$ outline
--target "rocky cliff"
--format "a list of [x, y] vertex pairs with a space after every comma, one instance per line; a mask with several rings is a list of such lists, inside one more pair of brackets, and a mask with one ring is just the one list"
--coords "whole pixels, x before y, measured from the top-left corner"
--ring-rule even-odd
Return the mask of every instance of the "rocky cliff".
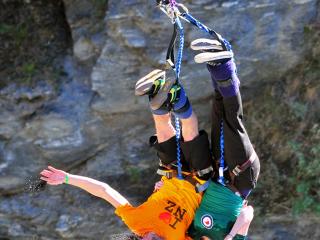
[[[155, 178], [156, 158], [148, 146], [148, 138], [153, 132], [153, 126], [146, 99], [134, 97], [133, 91], [136, 80], [152, 69], [164, 66], [166, 49], [171, 36], [171, 23], [155, 6], [154, 1], [129, 0], [125, 1], [103, 0], [0, 0], [0, 107], [0, 239], [112, 239], [112, 235], [127, 230], [120, 220], [113, 215], [113, 209], [102, 201], [70, 187], [51, 187], [40, 191], [36, 188], [37, 176], [40, 170], [50, 164], [78, 174], [90, 176], [109, 183], [135, 203], [140, 203], [151, 191]], [[305, 236], [314, 239], [320, 236], [317, 226], [319, 219], [308, 212], [319, 213], [319, 173], [320, 139], [319, 114], [320, 24], [318, 0], [299, 0], [285, 1], [267, 0], [255, 1], [185, 0], [185, 4], [193, 15], [219, 32], [233, 44], [242, 85], [246, 119], [246, 125], [262, 161], [262, 170], [258, 188], [250, 199], [255, 206], [257, 219], [251, 230], [253, 239], [298, 239]], [[193, 60], [194, 54], [186, 47], [183, 60], [182, 81], [200, 119], [201, 128], [209, 128], [209, 104], [211, 93], [210, 83], [204, 66], [196, 65]], [[194, 38], [205, 36], [196, 29], [184, 23], [186, 37], [185, 42], [187, 47]]]

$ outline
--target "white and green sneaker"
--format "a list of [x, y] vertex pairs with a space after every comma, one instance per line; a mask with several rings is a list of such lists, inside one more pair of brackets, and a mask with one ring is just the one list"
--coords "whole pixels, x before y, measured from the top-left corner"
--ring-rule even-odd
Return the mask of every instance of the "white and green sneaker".
[[137, 96], [148, 95], [149, 97], [150, 106], [152, 110], [157, 110], [167, 101], [169, 92], [170, 93], [171, 88], [175, 82], [175, 78], [170, 78], [166, 79], [165, 75], [165, 71], [157, 69], [156, 69], [142, 78], [137, 81], [135, 89], [135, 93]]
[[137, 81], [135, 87], [135, 95], [140, 96], [148, 94], [148, 95], [152, 95], [157, 92], [164, 83], [165, 81], [165, 71], [159, 69], [155, 69], [157, 70], [154, 70], [142, 78]]

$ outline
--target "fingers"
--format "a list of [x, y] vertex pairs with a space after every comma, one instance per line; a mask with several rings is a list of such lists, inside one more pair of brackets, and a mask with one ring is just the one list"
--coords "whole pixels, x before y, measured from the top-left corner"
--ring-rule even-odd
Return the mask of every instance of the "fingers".
[[51, 166], [48, 166], [48, 169], [54, 172], [59, 171], [59, 170]]
[[164, 184], [163, 181], [160, 181], [156, 182], [156, 183], [154, 187], [154, 192], [158, 191], [163, 185]]
[[58, 185], [61, 184], [55, 181], [53, 181], [49, 178], [44, 177], [40, 177], [41, 180], [46, 181], [47, 184], [52, 185]]
[[41, 180], [48, 182], [49, 178], [45, 177], [40, 177]]
[[54, 173], [52, 172], [47, 170], [43, 170], [40, 174], [45, 177], [49, 177]]

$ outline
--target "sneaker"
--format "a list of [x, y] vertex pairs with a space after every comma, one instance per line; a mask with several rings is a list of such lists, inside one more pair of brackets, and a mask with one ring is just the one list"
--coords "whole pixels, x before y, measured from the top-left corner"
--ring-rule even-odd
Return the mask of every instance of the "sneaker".
[[218, 40], [214, 40], [210, 39], [200, 38], [201, 39], [197, 39], [191, 42], [191, 48], [192, 50], [201, 51], [222, 51], [223, 49], [222, 45]]
[[153, 96], [151, 95], [155, 95], [164, 84], [165, 82], [165, 71], [158, 69], [156, 69], [151, 72], [144, 77], [138, 80], [135, 86], [135, 95], [138, 96], [146, 95], [147, 94]]
[[206, 52], [198, 54], [194, 57], [195, 62], [198, 63], [205, 63], [205, 62], [211, 65], [216, 65], [221, 63], [226, 62], [232, 58], [234, 56], [232, 52], [228, 51], [223, 51], [219, 52]]
[[174, 84], [171, 88], [168, 94], [168, 103], [172, 104], [176, 102], [178, 99], [179, 101], [181, 87], [180, 84]]
[[142, 78], [137, 81], [135, 88], [135, 95], [140, 96], [144, 95], [148, 95], [149, 96], [150, 106], [153, 111], [157, 110], [158, 109], [167, 101], [169, 92], [171, 88], [175, 82], [175, 78], [170, 78], [166, 79], [165, 75], [165, 71], [158, 69], [156, 69]]
[[165, 104], [165, 105], [169, 105], [175, 101], [176, 97], [176, 91], [177, 91], [173, 85], [175, 83], [175, 79], [173, 78], [168, 78], [170, 79], [166, 79], [164, 83], [156, 93], [154, 96], [150, 96], [150, 106], [152, 110], [156, 110], [160, 108]]
[[[199, 51], [202, 51], [202, 53], [196, 55], [194, 59], [196, 63], [207, 63], [214, 66], [230, 60], [234, 55], [231, 49], [231, 46], [226, 40], [221, 41], [210, 39], [201, 38], [194, 40], [191, 44], [191, 49]], [[229, 49], [231, 50], [225, 50], [223, 49]]]

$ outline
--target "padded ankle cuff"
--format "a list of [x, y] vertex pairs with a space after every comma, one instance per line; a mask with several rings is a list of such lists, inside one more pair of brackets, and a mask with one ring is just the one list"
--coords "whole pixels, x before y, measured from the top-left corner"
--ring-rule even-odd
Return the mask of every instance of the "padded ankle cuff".
[[175, 110], [173, 110], [173, 114], [179, 118], [184, 119], [185, 119], [189, 118], [192, 114], [192, 107], [187, 97], [185, 104], [182, 108]]
[[[150, 146], [155, 148], [157, 152], [157, 156], [158, 156], [162, 164], [167, 165], [174, 163], [177, 159], [177, 145], [175, 136], [172, 137], [166, 141], [161, 143], [158, 143], [157, 135], [156, 137], [155, 135], [150, 137], [149, 142]], [[188, 166], [185, 161], [184, 155], [181, 152], [181, 162], [183, 166], [184, 167], [188, 167]]]
[[[190, 141], [186, 142], [181, 142], [181, 148], [187, 162], [190, 163], [191, 169], [194, 171], [198, 171], [206, 169], [212, 166], [212, 160], [211, 153], [209, 147], [208, 134], [203, 130], [201, 130], [196, 138]], [[201, 176], [201, 178], [205, 177], [206, 179], [210, 179], [211, 173]]]
[[169, 111], [167, 107], [164, 106], [160, 107], [160, 108], [156, 110], [152, 110], [150, 107], [152, 114], [157, 115], [164, 115], [169, 113]]
[[229, 79], [233, 73], [236, 73], [236, 68], [235, 64], [233, 60], [230, 60], [226, 62], [226, 63], [215, 66], [207, 65], [209, 71], [211, 75], [212, 79], [216, 81]]
[[223, 97], [227, 98], [229, 97], [236, 96], [239, 91], [239, 88], [240, 82], [236, 74], [234, 72], [231, 77], [229, 79], [225, 80], [217, 80], [218, 89]]

